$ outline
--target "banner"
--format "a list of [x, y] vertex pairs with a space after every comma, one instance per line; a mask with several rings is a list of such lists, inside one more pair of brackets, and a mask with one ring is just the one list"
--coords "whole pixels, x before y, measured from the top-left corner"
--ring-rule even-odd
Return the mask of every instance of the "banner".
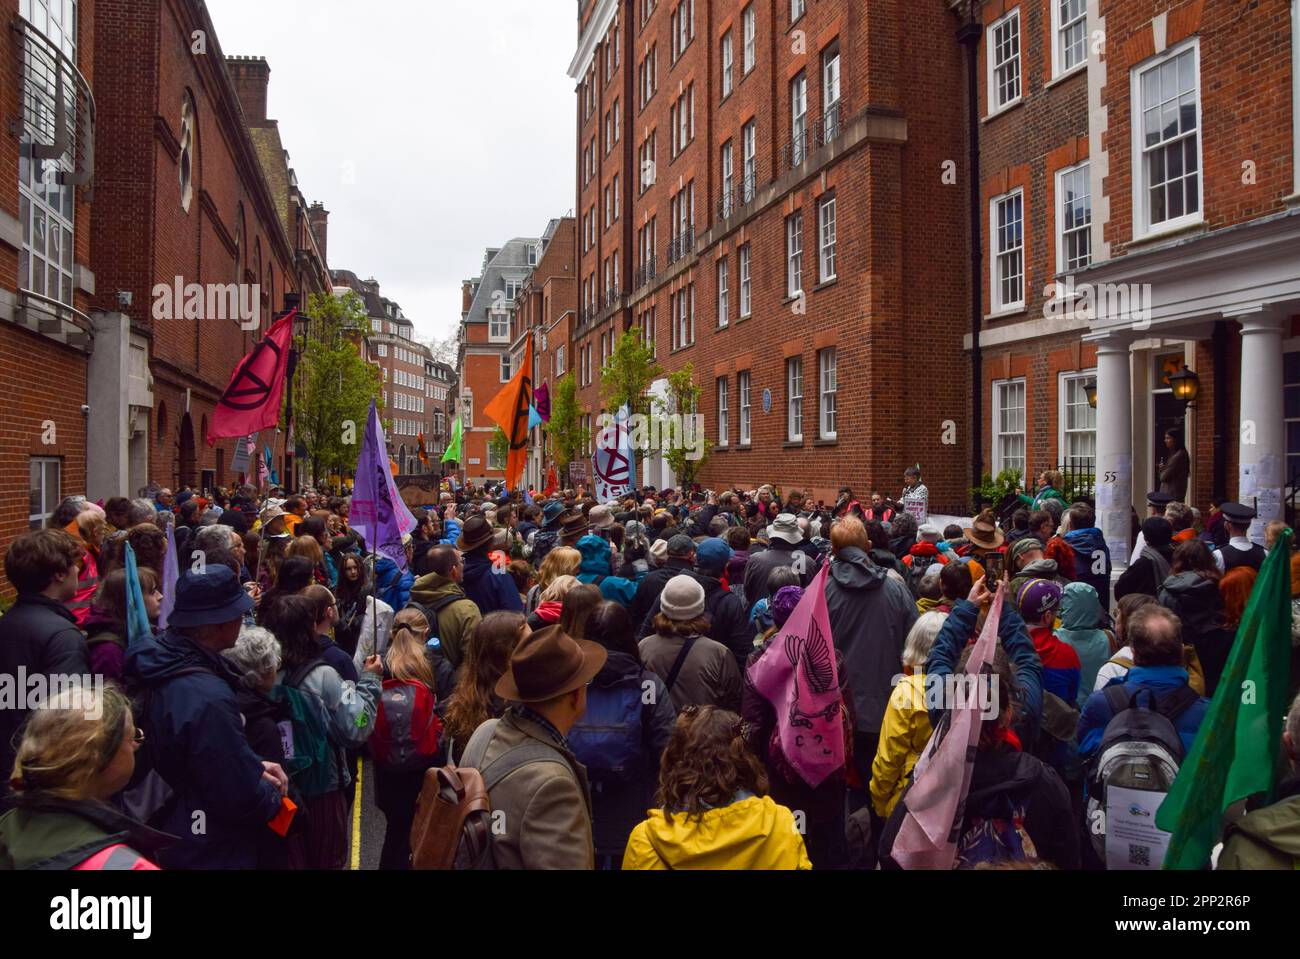
[[440, 462], [454, 462], [459, 463], [461, 458], [462, 434], [462, 419], [458, 416], [455, 420], [452, 431], [451, 438], [446, 450], [442, 456]]
[[261, 430], [275, 427], [279, 419], [289, 357], [295, 309], [275, 323], [267, 333], [237, 365], [225, 390], [210, 419], [207, 443], [211, 448], [218, 438], [243, 437]]
[[372, 398], [367, 427], [356, 470], [349, 525], [365, 538], [368, 550], [391, 558], [401, 570], [406, 568], [405, 553], [401, 536], [414, 530], [417, 523], [397, 491], [386, 453], [386, 442], [375, 403]]
[[257, 434], [249, 434], [247, 438], [236, 444], [236, 450], [231, 465], [231, 470], [237, 474], [248, 474], [252, 456], [255, 450]]
[[526, 339], [525, 358], [518, 371], [510, 381], [484, 408], [484, 413], [501, 428], [507, 437], [508, 453], [505, 471], [505, 490], [513, 490], [519, 483], [526, 465], [530, 415], [533, 399], [532, 379], [533, 351], [532, 336]]
[[594, 494], [599, 502], [604, 503], [619, 499], [626, 495], [635, 484], [635, 458], [628, 427], [629, 411], [626, 404], [618, 410], [614, 422], [600, 431], [593, 456], [594, 484]]

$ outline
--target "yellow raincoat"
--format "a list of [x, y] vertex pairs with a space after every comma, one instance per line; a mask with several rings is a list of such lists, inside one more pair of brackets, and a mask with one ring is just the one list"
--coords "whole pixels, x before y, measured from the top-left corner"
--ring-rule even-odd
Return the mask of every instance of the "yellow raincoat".
[[647, 819], [633, 829], [625, 853], [622, 868], [626, 870], [810, 870], [812, 866], [792, 812], [769, 798], [752, 796], [723, 807], [706, 811], [699, 820], [680, 813], [667, 820], [662, 809], [649, 810]]
[[932, 731], [926, 704], [924, 674], [907, 675], [895, 686], [883, 719], [879, 742], [872, 768], [870, 788], [873, 806], [877, 815], [886, 820], [901, 796], [913, 768], [929, 740]]

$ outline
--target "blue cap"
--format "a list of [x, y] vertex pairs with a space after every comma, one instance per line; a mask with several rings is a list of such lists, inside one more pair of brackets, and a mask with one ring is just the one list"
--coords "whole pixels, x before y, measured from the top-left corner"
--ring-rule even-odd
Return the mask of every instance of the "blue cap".
[[254, 601], [243, 588], [236, 573], [229, 566], [214, 564], [200, 571], [188, 569], [177, 579], [175, 605], [168, 619], [169, 626], [188, 627], [221, 624], [239, 619], [254, 607]]
[[719, 538], [712, 537], [702, 540], [696, 547], [696, 566], [703, 571], [719, 576], [734, 552], [729, 545]]

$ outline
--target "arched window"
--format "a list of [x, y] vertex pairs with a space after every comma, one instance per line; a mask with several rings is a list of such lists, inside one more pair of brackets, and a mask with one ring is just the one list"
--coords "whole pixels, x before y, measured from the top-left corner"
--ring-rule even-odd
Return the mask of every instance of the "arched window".
[[182, 104], [180, 134], [180, 152], [178, 164], [182, 208], [188, 213], [190, 209], [193, 195], [193, 184], [196, 149], [197, 127], [194, 100], [190, 91], [186, 90]]

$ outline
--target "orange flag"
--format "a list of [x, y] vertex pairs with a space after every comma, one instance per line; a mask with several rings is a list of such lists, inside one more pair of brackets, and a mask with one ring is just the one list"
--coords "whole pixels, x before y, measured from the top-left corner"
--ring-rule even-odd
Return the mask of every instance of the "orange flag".
[[524, 361], [514, 376], [484, 408], [484, 413], [492, 420], [498, 424], [507, 437], [509, 449], [506, 467], [506, 489], [513, 489], [520, 481], [525, 465], [529, 430], [530, 410], [533, 400], [533, 390], [531, 378], [533, 351], [532, 337], [528, 336]]

